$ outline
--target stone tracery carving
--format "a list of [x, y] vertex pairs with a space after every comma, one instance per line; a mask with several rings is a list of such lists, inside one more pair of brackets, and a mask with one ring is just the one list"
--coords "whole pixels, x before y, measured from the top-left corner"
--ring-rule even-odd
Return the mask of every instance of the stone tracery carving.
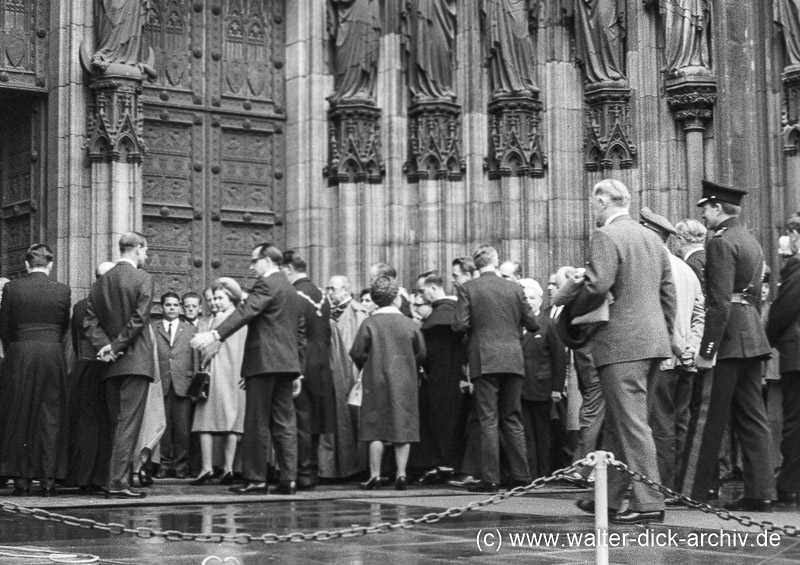
[[482, 18], [484, 38], [487, 46], [487, 65], [489, 69], [490, 85], [493, 97], [522, 94], [531, 94], [537, 91], [535, 75], [535, 63], [536, 59], [532, 37], [532, 31], [538, 11], [538, 1], [522, 0], [481, 0], [480, 9]]
[[625, 64], [627, 27], [626, 16], [626, 0], [575, 0], [576, 44], [576, 56], [584, 70], [586, 82], [590, 84], [626, 80], [626, 68]]
[[602, 83], [588, 86], [585, 97], [588, 107], [586, 111], [586, 132], [584, 141], [585, 163], [586, 170], [595, 171], [615, 168], [628, 169], [635, 165], [637, 149], [633, 135], [630, 101], [631, 91], [626, 86], [612, 83]]

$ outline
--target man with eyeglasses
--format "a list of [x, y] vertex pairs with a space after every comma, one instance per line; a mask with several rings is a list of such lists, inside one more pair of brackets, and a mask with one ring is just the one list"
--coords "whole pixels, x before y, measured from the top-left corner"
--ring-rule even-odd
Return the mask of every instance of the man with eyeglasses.
[[246, 401], [244, 431], [241, 447], [243, 476], [246, 481], [244, 486], [230, 488], [233, 493], [242, 495], [267, 493], [267, 463], [270, 437], [273, 441], [281, 473], [281, 482], [272, 492], [278, 494], [296, 494], [297, 440], [296, 418], [293, 397], [295, 392], [299, 393], [304, 337], [301, 299], [286, 276], [280, 269], [283, 259], [281, 251], [271, 243], [262, 243], [254, 248], [251, 255], [250, 268], [258, 277], [247, 299], [215, 330], [199, 333], [192, 339], [192, 346], [198, 348], [224, 340], [246, 325], [248, 329], [241, 375], [245, 380]]

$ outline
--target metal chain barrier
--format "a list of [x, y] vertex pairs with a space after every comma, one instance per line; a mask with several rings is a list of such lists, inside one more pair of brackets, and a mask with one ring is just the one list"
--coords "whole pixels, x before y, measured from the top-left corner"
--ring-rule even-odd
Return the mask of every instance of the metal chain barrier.
[[615, 466], [627, 473], [635, 480], [641, 482], [666, 496], [675, 498], [688, 507], [699, 510], [705, 513], [713, 514], [725, 521], [733, 520], [746, 527], [757, 526], [768, 532], [776, 532], [789, 537], [800, 537], [800, 527], [789, 525], [780, 526], [770, 521], [756, 521], [748, 516], [739, 516], [727, 510], [714, 507], [706, 503], [696, 501], [653, 481], [637, 471], [632, 470], [627, 464], [614, 458], [612, 453], [608, 453], [608, 464]]
[[438, 513], [429, 513], [417, 518], [406, 518], [394, 523], [386, 522], [371, 526], [355, 526], [350, 528], [337, 530], [326, 530], [309, 533], [296, 532], [285, 534], [266, 533], [258, 536], [247, 533], [232, 534], [210, 533], [188, 533], [175, 530], [161, 530], [147, 527], [129, 528], [123, 524], [99, 522], [88, 518], [78, 518], [41, 509], [22, 506], [6, 501], [0, 501], [0, 508], [6, 512], [35, 518], [40, 520], [56, 522], [71, 526], [108, 532], [117, 535], [129, 534], [141, 538], [163, 538], [168, 541], [192, 541], [204, 543], [227, 543], [248, 544], [254, 542], [269, 544], [288, 542], [320, 541], [389, 532], [394, 530], [410, 528], [423, 523], [429, 524], [437, 522], [444, 518], [458, 517], [467, 512], [476, 510], [489, 505], [498, 504], [512, 498], [522, 496], [574, 472], [582, 466], [592, 464], [591, 458], [587, 457], [565, 468], [557, 470], [546, 477], [538, 478], [528, 485], [516, 487], [483, 500], [475, 501], [460, 507], [453, 507]]

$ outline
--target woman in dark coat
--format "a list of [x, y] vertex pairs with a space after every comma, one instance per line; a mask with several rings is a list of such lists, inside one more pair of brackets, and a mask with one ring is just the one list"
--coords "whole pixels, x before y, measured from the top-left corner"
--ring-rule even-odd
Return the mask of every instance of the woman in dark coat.
[[0, 443], [0, 476], [13, 476], [15, 483], [14, 495], [28, 495], [32, 479], [39, 478], [46, 496], [54, 495], [54, 480], [64, 478], [66, 436], [60, 435], [65, 427], [67, 392], [67, 376], [62, 337], [69, 324], [70, 306], [70, 291], [68, 287], [49, 278], [53, 263], [53, 254], [45, 244], [35, 244], [26, 252], [25, 263], [29, 274], [6, 284], [0, 306], [0, 333], [6, 353], [6, 358], [0, 374], [0, 413], [4, 421]]
[[394, 280], [386, 277], [379, 277], [372, 284], [370, 294], [378, 308], [359, 328], [349, 355], [362, 372], [363, 395], [359, 423], [359, 440], [369, 442], [370, 479], [361, 485], [363, 489], [370, 490], [379, 486], [381, 461], [385, 442], [394, 443], [397, 472], [395, 487], [399, 491], [407, 488], [406, 469], [411, 442], [419, 442], [418, 381], [418, 367], [425, 359], [426, 352], [423, 338], [417, 324], [403, 315], [398, 308], [398, 286]]

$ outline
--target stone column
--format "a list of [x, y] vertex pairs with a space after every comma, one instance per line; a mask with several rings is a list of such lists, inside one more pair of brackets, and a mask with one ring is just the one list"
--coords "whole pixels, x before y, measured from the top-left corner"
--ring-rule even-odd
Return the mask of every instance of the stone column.
[[686, 75], [676, 79], [667, 80], [666, 89], [668, 106], [672, 111], [676, 120], [685, 132], [686, 174], [685, 180], [689, 202], [687, 204], [690, 211], [702, 195], [701, 180], [705, 177], [704, 134], [713, 117], [713, 108], [716, 102], [716, 82], [713, 76], [709, 74]]
[[90, 165], [91, 196], [94, 207], [92, 237], [92, 264], [119, 256], [116, 243], [122, 233], [141, 230], [141, 191], [142, 187], [141, 165], [145, 149], [143, 137], [143, 112], [140, 97], [142, 90], [142, 74], [138, 67], [112, 63], [105, 70], [94, 75], [90, 82], [93, 100], [89, 110], [87, 133], [87, 147]]
[[786, 180], [784, 198], [784, 215], [787, 216], [797, 211], [800, 204], [800, 65], [792, 65], [785, 68], [782, 74], [784, 89], [783, 147], [783, 151], [786, 161]]

